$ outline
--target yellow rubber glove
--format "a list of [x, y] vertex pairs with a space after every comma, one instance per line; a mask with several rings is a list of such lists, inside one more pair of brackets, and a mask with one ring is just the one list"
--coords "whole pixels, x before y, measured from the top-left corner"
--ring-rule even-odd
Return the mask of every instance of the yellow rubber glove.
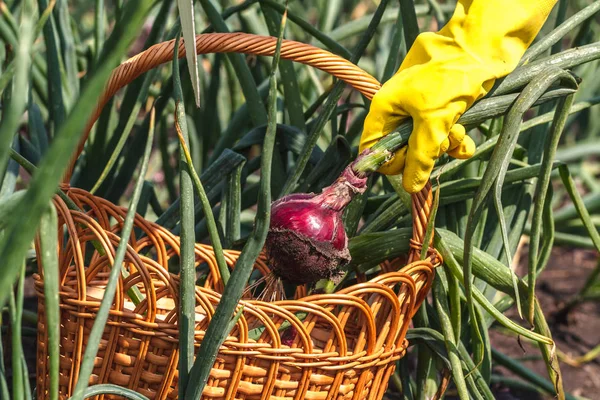
[[515, 68], [527, 48], [541, 29], [557, 0], [459, 0], [455, 12], [447, 25], [437, 33], [431, 32], [420, 34], [409, 51], [397, 73], [387, 81], [373, 99], [360, 142], [360, 151], [370, 147], [382, 137], [395, 129], [407, 117], [413, 117], [414, 127], [406, 147], [399, 151], [392, 160], [380, 169], [383, 174], [394, 175], [403, 172], [403, 185], [408, 192], [415, 193], [422, 189], [429, 178], [436, 159], [446, 152], [454, 158], [470, 158], [475, 150], [475, 144], [465, 133], [465, 128], [455, 123], [458, 119], [474, 102], [487, 94], [497, 79], [507, 75]]

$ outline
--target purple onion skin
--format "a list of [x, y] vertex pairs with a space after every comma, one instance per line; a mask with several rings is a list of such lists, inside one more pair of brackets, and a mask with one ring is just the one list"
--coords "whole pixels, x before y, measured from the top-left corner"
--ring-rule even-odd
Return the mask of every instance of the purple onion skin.
[[321, 279], [331, 278], [339, 272], [339, 268], [349, 263], [351, 259], [348, 247], [348, 240], [342, 218], [343, 211], [355, 195], [365, 191], [367, 178], [357, 176], [349, 165], [332, 185], [324, 189], [321, 194], [294, 194], [283, 197], [272, 204], [270, 227], [266, 242], [267, 255], [273, 273], [284, 280], [296, 284], [314, 283]]
[[272, 214], [273, 222], [271, 225], [271, 230], [291, 230], [295, 232], [301, 232], [306, 236], [315, 241], [324, 242], [329, 242], [337, 250], [342, 251], [347, 245], [347, 239], [340, 213], [327, 207], [321, 207], [319, 204], [319, 197], [315, 196], [310, 199], [298, 199], [295, 195], [283, 197], [284, 201], [278, 205]]
[[293, 343], [297, 336], [297, 329], [293, 326], [291, 326], [284, 331], [283, 331], [280, 337], [281, 337], [281, 343], [286, 346], [290, 347], [294, 344]]

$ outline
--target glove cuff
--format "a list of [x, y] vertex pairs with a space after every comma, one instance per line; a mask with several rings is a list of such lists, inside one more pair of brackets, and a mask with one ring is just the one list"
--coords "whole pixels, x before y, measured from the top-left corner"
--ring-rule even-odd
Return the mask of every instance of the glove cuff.
[[459, 0], [455, 12], [449, 22], [437, 34], [453, 40], [459, 47], [491, 67], [496, 78], [504, 76], [511, 72], [517, 65], [528, 46], [532, 43], [544, 24], [557, 0]]

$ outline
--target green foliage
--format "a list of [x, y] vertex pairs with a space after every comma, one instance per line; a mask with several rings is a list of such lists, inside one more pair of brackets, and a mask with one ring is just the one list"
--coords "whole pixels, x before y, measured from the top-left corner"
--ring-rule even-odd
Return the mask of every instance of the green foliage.
[[[600, 121], [598, 117], [600, 52], [598, 14], [600, 1], [560, 1], [543, 30], [515, 70], [460, 118], [479, 147], [471, 160], [440, 159], [431, 178], [436, 194], [435, 226], [427, 230], [446, 263], [437, 274], [431, 298], [424, 302], [407, 337], [412, 345], [391, 380], [390, 390], [401, 388], [405, 399], [421, 398], [445, 391], [442, 378], [451, 378], [450, 388], [462, 398], [492, 399], [491, 382], [571, 399], [563, 388], [557, 350], [537, 296], [536, 281], [545, 268], [553, 248], [564, 246], [600, 249], [600, 171], [592, 161], [600, 152]], [[291, 192], [321, 190], [355, 157], [369, 100], [322, 72], [289, 61], [231, 54], [209, 54], [175, 60], [139, 77], [107, 104], [91, 133], [69, 183], [129, 208], [122, 237], [132, 228], [133, 210], [182, 237], [181, 266], [174, 267], [181, 276], [180, 339], [180, 399], [199, 396], [218, 349], [241, 313], [238, 302], [266, 236], [271, 201]], [[23, 296], [26, 276], [40, 266], [44, 267], [51, 399], [58, 398], [59, 339], [58, 264], [56, 257], [56, 213], [48, 207], [53, 194], [64, 196], [58, 185], [112, 69], [133, 54], [183, 33], [189, 51], [191, 32], [246, 32], [283, 37], [320, 46], [352, 61], [385, 82], [395, 71], [418, 34], [446, 21], [453, 11], [453, 2], [421, 1], [282, 1], [268, 0], [178, 2], [180, 9], [172, 1], [104, 2], [26, 0], [1, 2], [0, 31], [0, 89], [0, 308], [5, 309], [0, 347], [0, 397], [23, 399], [31, 397], [22, 341], [27, 322]], [[353, 281], [356, 274], [376, 275], [379, 262], [406, 254], [411, 234], [411, 210], [394, 180], [375, 174], [369, 181], [369, 191], [356, 199], [345, 214], [353, 261], [343, 285]], [[194, 268], [193, 242], [209, 242], [216, 248], [224, 292], [200, 349], [194, 354], [194, 282], [200, 267]], [[141, 400], [146, 397], [115, 385], [87, 386], [121, 268], [114, 268], [89, 339], [74, 398], [85, 398], [103, 393]], [[535, 374], [520, 362], [497, 351], [488, 332], [502, 328], [537, 344], [549, 370], [546, 377]], [[600, 298], [600, 262], [579, 294], [566, 301], [565, 311]], [[527, 277], [515, 274], [512, 258], [524, 236], [530, 239]], [[220, 251], [222, 247], [243, 250], [236, 267], [230, 272]], [[388, 140], [403, 143], [412, 130], [412, 122], [406, 120]], [[33, 262], [31, 256], [35, 234], [40, 233], [40, 259]], [[498, 376], [493, 366], [508, 367], [519, 379]], [[120, 265], [126, 249], [120, 242], [113, 265]], [[525, 319], [513, 320], [506, 315], [513, 306]], [[577, 361], [586, 362], [598, 356], [598, 347]], [[407, 359], [416, 361], [416, 368], [410, 368]]]

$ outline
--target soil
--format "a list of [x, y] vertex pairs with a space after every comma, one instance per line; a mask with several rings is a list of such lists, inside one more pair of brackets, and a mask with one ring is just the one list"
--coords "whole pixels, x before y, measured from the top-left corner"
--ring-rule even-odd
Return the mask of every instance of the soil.
[[[582, 288], [598, 261], [598, 255], [595, 251], [554, 248], [548, 267], [538, 277], [538, 299], [546, 317], [559, 351], [571, 358], [575, 358], [586, 353], [600, 343], [600, 302], [592, 302], [582, 303], [566, 313], [561, 312], [565, 304]], [[565, 358], [559, 356], [560, 365], [565, 390], [571, 395], [594, 399], [600, 398], [600, 358], [579, 366], [570, 365]], [[546, 379], [548, 375], [544, 361], [539, 358], [539, 348], [535, 345], [518, 341], [516, 337], [507, 335], [495, 329], [490, 332], [491, 345], [499, 351], [514, 358], [521, 358], [521, 363]], [[531, 399], [550, 399], [554, 397], [547, 395], [514, 390], [508, 391], [511, 395], [502, 398]], [[525, 248], [518, 264], [518, 274], [523, 277], [526, 273], [527, 254]], [[512, 309], [506, 314], [523, 325], [516, 311]], [[498, 367], [495, 372], [508, 377], [515, 377], [504, 368]], [[497, 387], [499, 394], [503, 392], [508, 395], [506, 388]]]
[[[583, 286], [599, 260], [597, 252], [578, 249], [571, 249], [555, 247], [547, 267], [537, 278], [537, 296], [557, 346], [564, 388], [567, 393], [580, 399], [600, 400], [600, 356], [589, 362], [579, 366], [572, 365], [571, 360], [585, 354], [600, 343], [600, 301], [579, 304], [564, 313], [565, 305]], [[492, 348], [519, 361], [523, 365], [547, 381], [548, 374], [538, 346], [519, 339], [496, 324], [490, 331], [490, 339]], [[490, 387], [497, 400], [547, 400], [556, 398], [551, 395], [516, 387], [507, 383], [493, 383]], [[518, 275], [524, 277], [527, 273], [527, 245], [520, 249], [518, 259], [515, 263]], [[493, 374], [504, 378], [523, 381], [519, 377], [507, 369], [494, 363]], [[518, 324], [527, 327], [527, 323], [519, 317], [515, 307], [504, 313]], [[459, 400], [451, 384], [446, 393], [446, 400]], [[385, 400], [403, 399], [403, 397], [393, 389], [386, 395]]]

